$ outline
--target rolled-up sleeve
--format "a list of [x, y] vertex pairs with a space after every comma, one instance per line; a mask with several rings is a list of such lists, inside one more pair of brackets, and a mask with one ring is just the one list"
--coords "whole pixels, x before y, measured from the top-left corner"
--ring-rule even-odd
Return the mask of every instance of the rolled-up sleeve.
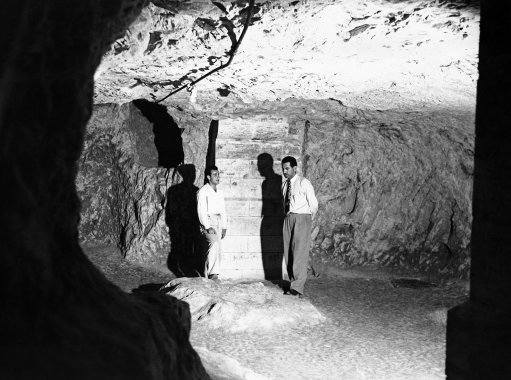
[[312, 214], [316, 214], [318, 210], [318, 203], [317, 198], [316, 198], [314, 189], [310, 181], [306, 179], [304, 179], [304, 185], [306, 198], [311, 212]]
[[206, 229], [210, 228], [209, 220], [207, 212], [207, 194], [203, 191], [199, 191], [197, 195], [197, 209], [199, 220], [202, 226]]

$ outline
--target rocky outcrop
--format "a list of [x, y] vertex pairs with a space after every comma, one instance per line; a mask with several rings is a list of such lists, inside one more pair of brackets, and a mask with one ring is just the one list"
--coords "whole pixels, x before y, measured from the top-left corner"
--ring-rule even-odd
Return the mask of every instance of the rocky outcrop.
[[307, 300], [284, 294], [280, 288], [268, 282], [247, 281], [239, 280], [223, 280], [218, 282], [202, 278], [179, 278], [171, 281], [161, 289], [168, 294], [188, 303], [193, 320], [205, 328], [222, 329], [231, 332], [270, 330], [276, 328], [291, 328], [301, 325], [315, 325], [325, 320], [324, 316]]
[[[210, 120], [175, 110], [172, 117], [164, 106], [151, 109], [142, 101], [120, 105], [109, 104], [96, 106], [87, 127], [84, 149], [80, 161], [80, 168], [77, 179], [77, 188], [82, 201], [80, 232], [82, 242], [107, 242], [117, 244], [127, 259], [148, 266], [165, 267], [171, 247], [166, 209], [167, 191], [183, 181], [182, 177], [176, 168], [185, 162], [194, 162], [192, 183], [202, 181], [207, 147], [207, 131]], [[174, 197], [171, 202], [178, 204], [184, 200]]]
[[321, 206], [313, 233], [314, 243], [314, 260], [318, 268], [329, 266], [333, 262], [344, 266], [367, 265], [392, 266], [447, 276], [468, 277], [471, 224], [471, 207], [474, 149], [473, 113], [454, 116], [447, 111], [413, 112], [388, 111], [383, 113], [354, 110], [340, 107], [337, 116], [321, 120], [312, 118], [304, 122], [305, 131], [303, 169], [315, 186]]
[[[77, 188], [82, 199], [81, 228], [82, 241], [100, 241], [118, 244], [126, 256], [136, 259], [135, 254], [148, 265], [164, 265], [166, 259], [157, 255], [169, 251], [169, 240], [162, 238], [167, 235], [164, 217], [164, 199], [169, 173], [165, 168], [158, 167], [158, 152], [155, 146], [152, 125], [132, 103], [121, 106], [111, 105], [96, 106], [87, 128], [84, 150], [80, 162], [80, 169], [77, 181]], [[181, 148], [181, 142], [177, 140], [175, 149]]]

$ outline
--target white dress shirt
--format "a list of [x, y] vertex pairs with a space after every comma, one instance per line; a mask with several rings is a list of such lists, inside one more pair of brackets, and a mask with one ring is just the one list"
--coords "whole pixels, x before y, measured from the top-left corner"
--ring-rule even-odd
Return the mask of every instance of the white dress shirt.
[[216, 192], [208, 182], [198, 191], [197, 198], [197, 208], [199, 220], [206, 230], [207, 229], [213, 226], [212, 225], [210, 216], [216, 215], [220, 215], [220, 224], [221, 228], [226, 229], [227, 225], [224, 197], [222, 191], [218, 188], [218, 186]]
[[[289, 211], [290, 213], [305, 214], [316, 214], [318, 207], [318, 202], [312, 185], [309, 180], [296, 174], [291, 179], [291, 190]], [[287, 187], [287, 180], [282, 183], [282, 194], [285, 201]]]

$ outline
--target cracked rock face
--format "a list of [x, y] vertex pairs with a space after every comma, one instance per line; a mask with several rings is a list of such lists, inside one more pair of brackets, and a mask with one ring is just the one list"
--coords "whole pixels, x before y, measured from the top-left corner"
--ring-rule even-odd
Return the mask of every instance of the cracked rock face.
[[[234, 99], [248, 103], [267, 100], [276, 101], [288, 98], [321, 99], [336, 98], [348, 106], [379, 109], [430, 105], [446, 107], [474, 107], [477, 72], [478, 9], [460, 2], [442, 1], [315, 1], [257, 1], [252, 22], [231, 65], [196, 85], [197, 94], [196, 101], [204, 107], [209, 103], [221, 105]], [[95, 98], [97, 102], [122, 102], [141, 97], [158, 99], [179, 85], [186, 84], [225, 62], [236, 37], [240, 35], [246, 15], [248, 1], [222, 2], [187, 2], [183, 5], [159, 7], [165, 1], [158, 1], [146, 8], [124, 37], [116, 41], [104, 59], [96, 75]], [[173, 99], [186, 96], [186, 92]]]
[[[314, 269], [320, 272], [333, 265], [388, 265], [448, 276], [467, 277], [469, 269], [475, 104], [479, 12], [477, 3], [469, 1], [257, 1], [251, 23], [231, 65], [161, 102], [182, 132], [182, 162], [196, 167], [195, 186], [201, 186], [211, 120], [218, 119], [221, 132], [224, 119], [283, 118], [301, 139], [301, 170], [311, 179], [320, 199], [320, 210], [313, 229], [312, 256]], [[118, 39], [107, 53], [95, 75], [94, 116], [89, 126], [78, 185], [82, 195], [82, 239], [118, 242], [128, 259], [162, 266], [170, 248], [163, 208], [170, 206], [164, 191], [182, 180], [173, 167], [160, 163], [155, 147], [154, 124], [129, 103], [136, 99], [158, 100], [180, 86], [184, 86], [228, 60], [228, 53], [240, 35], [247, 15], [248, 1], [219, 2], [158, 0], [148, 5], [122, 38]]]
[[374, 264], [393, 266], [437, 274], [467, 276], [469, 268], [472, 181], [473, 177], [473, 114], [453, 115], [443, 112], [409, 112], [389, 111], [385, 113], [370, 111], [353, 113], [341, 107], [338, 117], [333, 120], [310, 119], [305, 121], [306, 136], [304, 150], [304, 170], [315, 185], [321, 207], [314, 233], [314, 263], [322, 269], [334, 262], [344, 266]]

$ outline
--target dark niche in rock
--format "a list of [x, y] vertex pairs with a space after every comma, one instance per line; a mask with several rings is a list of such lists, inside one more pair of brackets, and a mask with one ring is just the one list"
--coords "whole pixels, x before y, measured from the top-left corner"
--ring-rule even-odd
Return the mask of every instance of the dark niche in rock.
[[181, 130], [167, 110], [165, 106], [154, 103], [144, 99], [137, 99], [132, 102], [153, 125], [154, 143], [158, 152], [158, 165], [167, 169], [176, 167], [183, 162], [184, 154], [182, 145]]

